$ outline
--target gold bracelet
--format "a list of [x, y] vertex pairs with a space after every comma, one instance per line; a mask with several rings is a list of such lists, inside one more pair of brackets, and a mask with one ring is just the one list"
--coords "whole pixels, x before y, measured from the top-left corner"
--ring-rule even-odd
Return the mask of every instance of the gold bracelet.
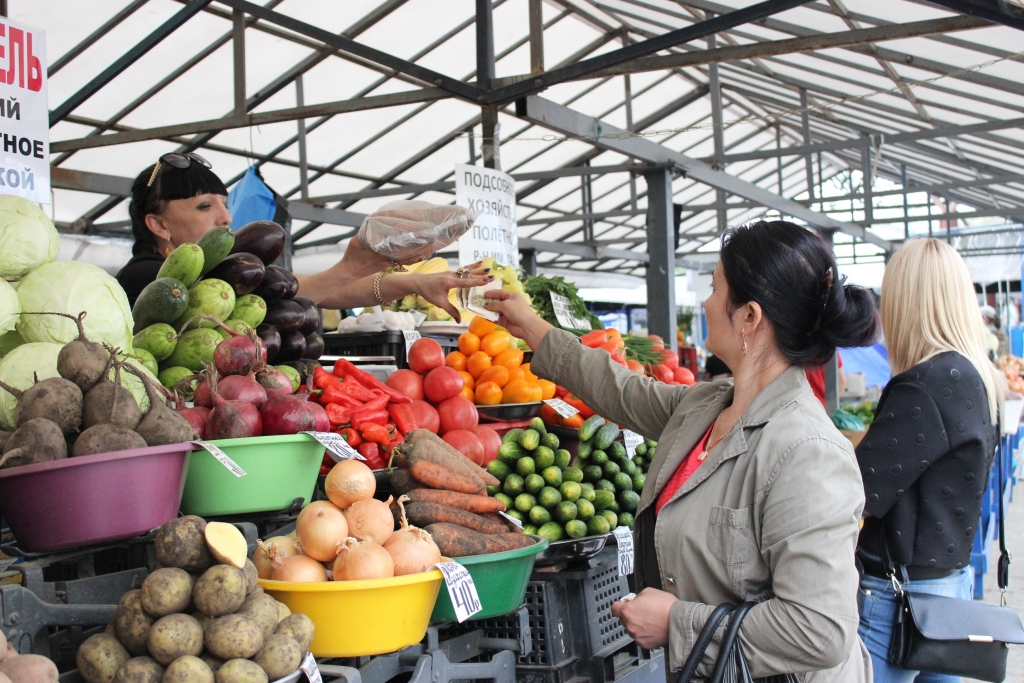
[[386, 273], [382, 271], [375, 276], [373, 290], [374, 288], [374, 294], [377, 301], [382, 307], [386, 307], [392, 304], [394, 301], [385, 301], [380, 288], [380, 284]]

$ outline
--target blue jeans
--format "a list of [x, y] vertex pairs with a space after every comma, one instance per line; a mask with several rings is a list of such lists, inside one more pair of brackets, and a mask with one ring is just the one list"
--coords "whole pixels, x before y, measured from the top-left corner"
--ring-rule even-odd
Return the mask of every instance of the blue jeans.
[[[866, 575], [862, 579], [858, 599], [860, 622], [858, 632], [871, 656], [874, 673], [874, 683], [914, 683], [916, 677], [916, 683], [960, 683], [959, 677], [931, 673], [922, 673], [890, 665], [887, 660], [897, 605], [892, 585], [889, 580]], [[956, 574], [941, 579], [903, 582], [903, 588], [908, 592], [926, 593], [968, 600], [973, 599], [973, 587], [974, 577], [973, 568], [969, 566]]]

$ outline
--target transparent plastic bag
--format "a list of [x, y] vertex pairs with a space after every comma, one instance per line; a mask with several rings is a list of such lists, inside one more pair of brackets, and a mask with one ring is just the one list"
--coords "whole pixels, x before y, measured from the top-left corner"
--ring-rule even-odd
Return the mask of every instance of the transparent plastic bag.
[[357, 238], [380, 255], [400, 263], [414, 263], [427, 259], [434, 253], [453, 243], [472, 226], [479, 213], [464, 207], [453, 205], [437, 205], [417, 200], [398, 200], [387, 204], [365, 218], [357, 234]]

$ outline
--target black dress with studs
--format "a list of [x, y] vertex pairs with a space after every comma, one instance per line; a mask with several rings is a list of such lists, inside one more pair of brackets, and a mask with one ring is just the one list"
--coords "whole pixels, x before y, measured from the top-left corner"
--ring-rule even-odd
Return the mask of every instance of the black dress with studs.
[[880, 559], [884, 537], [893, 564], [941, 569], [959, 569], [968, 565], [996, 444], [996, 428], [990, 418], [986, 391], [975, 365], [959, 353], [946, 352], [925, 361], [892, 378], [882, 392], [874, 421], [856, 450], [865, 489], [867, 517], [858, 544], [858, 554]]

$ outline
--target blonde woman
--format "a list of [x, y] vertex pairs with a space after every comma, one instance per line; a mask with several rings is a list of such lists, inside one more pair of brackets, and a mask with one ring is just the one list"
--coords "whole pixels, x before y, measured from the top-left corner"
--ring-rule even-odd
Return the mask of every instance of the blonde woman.
[[[972, 599], [973, 581], [970, 557], [997, 437], [995, 425], [1002, 379], [988, 359], [984, 328], [971, 278], [963, 260], [952, 247], [936, 239], [908, 240], [887, 265], [882, 285], [881, 316], [893, 377], [882, 393], [874, 422], [856, 450], [865, 488], [865, 521], [856, 552], [864, 570], [859, 597], [860, 635], [872, 656], [875, 683], [910, 683], [918, 673], [890, 665], [887, 658], [896, 610], [895, 592], [886, 572], [886, 552], [905, 590]], [[957, 680], [949, 676], [928, 675], [929, 680]]]

